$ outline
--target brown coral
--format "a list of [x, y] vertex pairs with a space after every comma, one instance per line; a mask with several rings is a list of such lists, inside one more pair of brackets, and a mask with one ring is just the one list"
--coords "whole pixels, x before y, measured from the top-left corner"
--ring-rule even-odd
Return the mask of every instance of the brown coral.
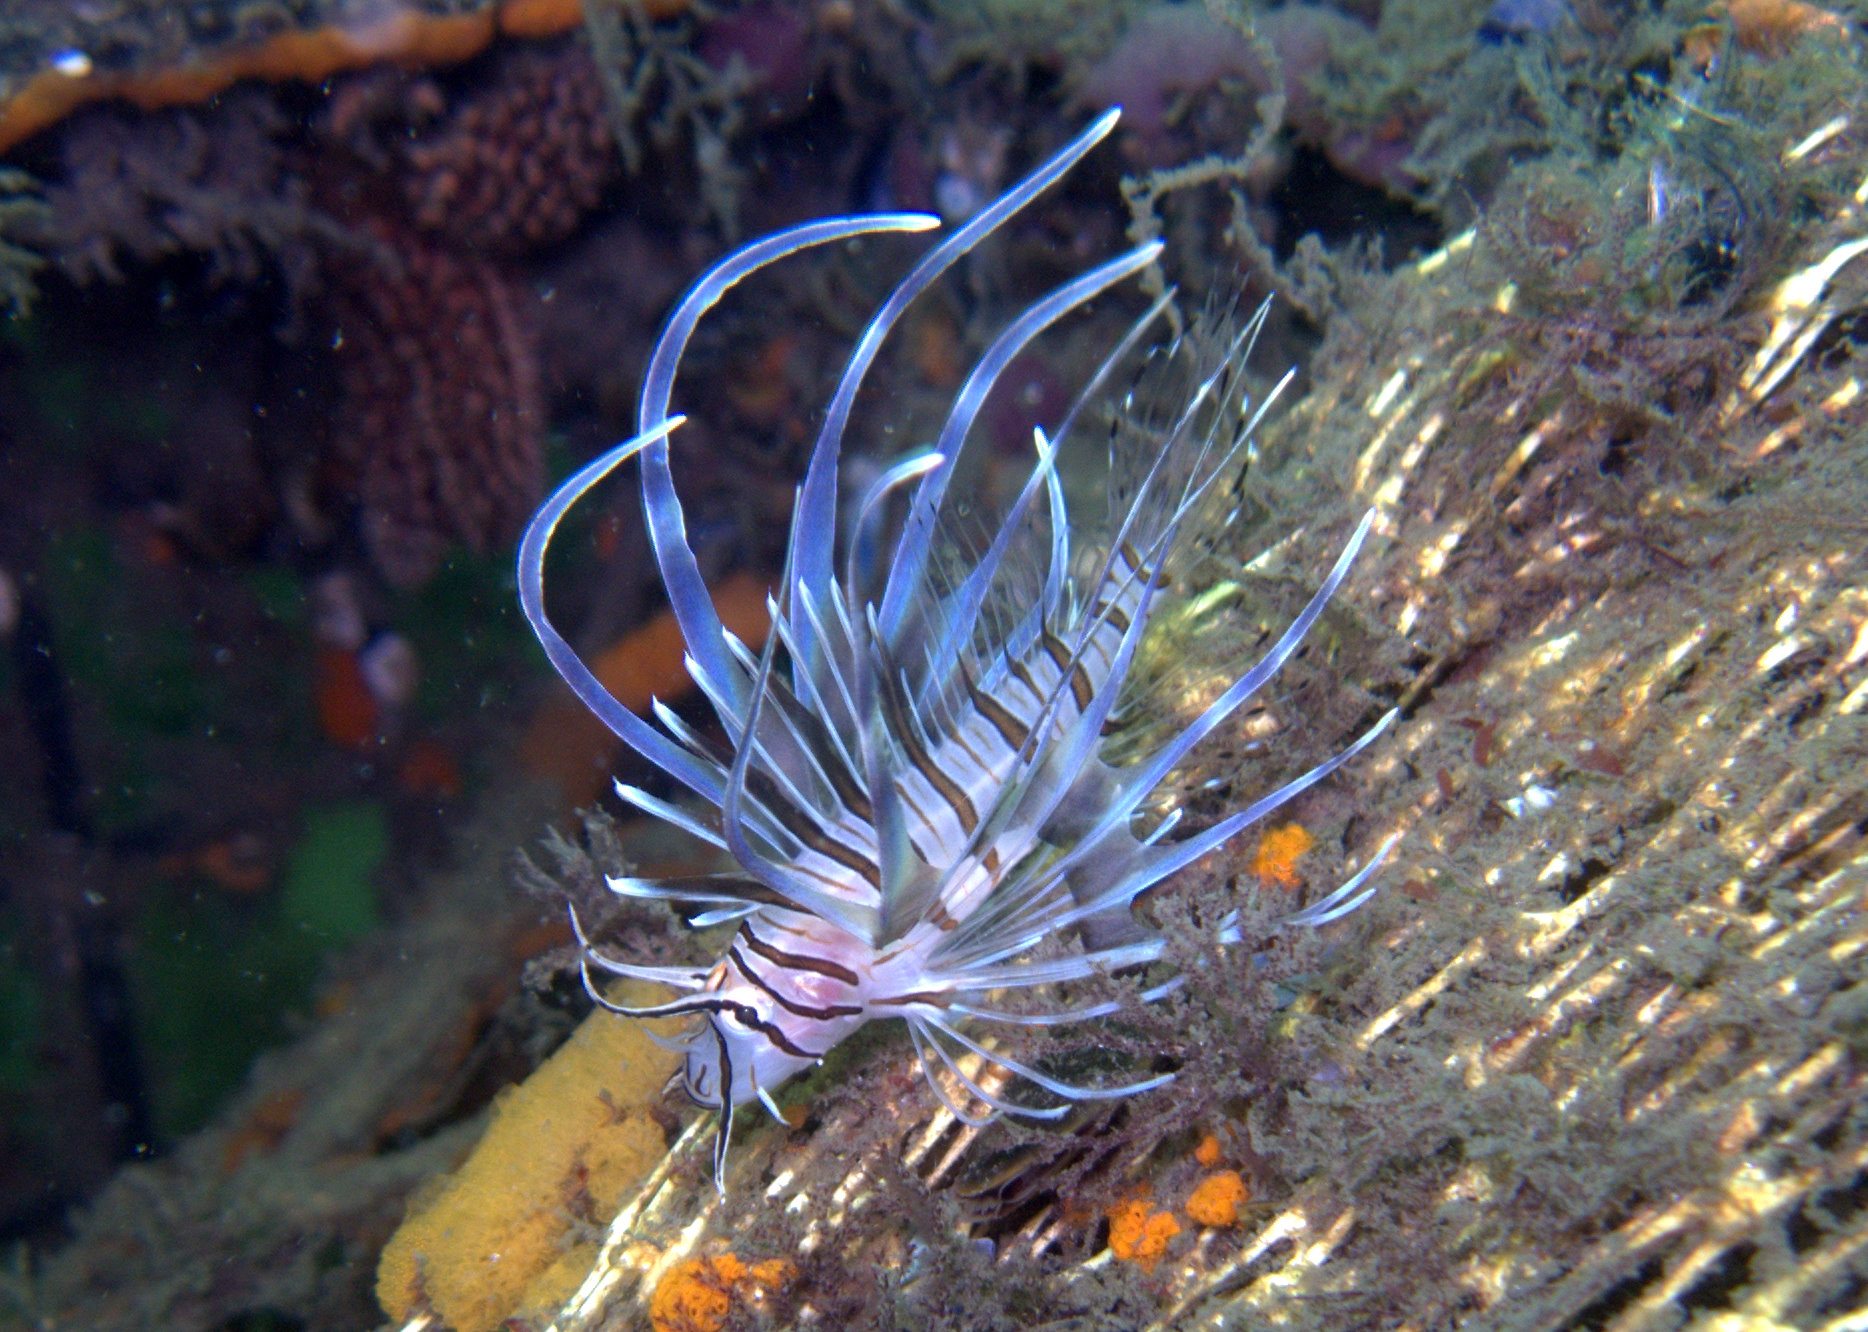
[[423, 229], [440, 232], [467, 248], [512, 254], [532, 250], [566, 238], [596, 202], [616, 163], [597, 70], [587, 54], [578, 47], [514, 49], [500, 56], [497, 73], [457, 102], [439, 126], [403, 150], [404, 169], [396, 173], [410, 217]]
[[451, 541], [481, 552], [512, 535], [533, 507], [542, 486], [540, 444], [544, 417], [534, 333], [523, 313], [521, 292], [488, 261], [428, 246], [405, 229], [378, 221], [371, 230], [401, 257], [397, 272], [384, 265], [339, 266], [331, 277], [343, 311], [337, 341], [342, 391], [335, 450], [361, 503], [364, 537], [374, 561], [391, 583], [417, 585], [435, 571]]

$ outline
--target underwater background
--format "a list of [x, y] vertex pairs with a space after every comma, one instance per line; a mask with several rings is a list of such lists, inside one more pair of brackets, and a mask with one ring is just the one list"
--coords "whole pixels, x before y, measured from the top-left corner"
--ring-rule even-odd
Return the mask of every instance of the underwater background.
[[[1868, 12], [1858, 0], [1292, 0], [504, 0], [12, 0], [0, 15], [0, 1003], [0, 1327], [223, 1329], [1223, 1328], [1864, 1329], [1868, 1308]], [[741, 1130], [727, 1196], [711, 1188], [704, 1116], [662, 1091], [671, 1058], [583, 994], [565, 900], [644, 963], [707, 955], [666, 910], [607, 903], [600, 875], [707, 870], [691, 846], [613, 801], [608, 779], [651, 780], [554, 681], [518, 610], [515, 537], [550, 484], [631, 431], [640, 374], [660, 321], [691, 278], [741, 241], [813, 217], [894, 208], [965, 219], [1104, 108], [1122, 106], [1116, 136], [914, 307], [879, 363], [845, 456], [874, 467], [924, 442], [995, 330], [1051, 285], [1149, 236], [1187, 327], [1275, 301], [1249, 372], [1299, 375], [1198, 531], [1147, 650], [1155, 720], [1192, 717], [1297, 613], [1369, 505], [1375, 532], [1302, 656], [1174, 778], [1177, 804], [1201, 827], [1335, 752], [1391, 706], [1403, 716], [1377, 749], [1146, 900], [1189, 984], [1167, 1002], [1013, 1048], [1059, 1072], [1176, 1071], [1173, 1086], [1041, 1126], [960, 1124], [925, 1085], [901, 1031], [874, 1025], [781, 1095], [786, 1121]], [[756, 642], [818, 413], [864, 323], [925, 242], [876, 236], [795, 259], [735, 291], [697, 334], [674, 405], [691, 416], [673, 452], [691, 537], [726, 625]], [[572, 516], [551, 562], [552, 612], [618, 699], [705, 726], [627, 481]], [[1105, 299], [1022, 355], [980, 417], [968, 493], [989, 513], [1029, 472], [1032, 425], [1054, 423], [1145, 296]], [[1271, 927], [1399, 831], [1373, 902], [1313, 935]], [[1213, 923], [1236, 909], [1247, 942], [1218, 948]]]

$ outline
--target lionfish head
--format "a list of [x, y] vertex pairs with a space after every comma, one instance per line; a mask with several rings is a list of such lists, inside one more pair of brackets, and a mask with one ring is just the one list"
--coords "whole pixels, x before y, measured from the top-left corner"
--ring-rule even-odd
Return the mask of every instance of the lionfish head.
[[[930, 450], [881, 468], [852, 506], [839, 493], [839, 456], [854, 402], [881, 345], [914, 299], [1072, 167], [1114, 128], [1113, 110], [926, 252], [865, 326], [826, 410], [798, 495], [766, 644], [756, 651], [724, 631], [688, 541], [669, 462], [675, 372], [699, 319], [748, 274], [807, 248], [870, 233], [927, 231], [939, 220], [918, 213], [841, 217], [804, 224], [745, 245], [703, 275], [672, 312], [646, 370], [637, 435], [580, 469], [541, 507], [520, 544], [520, 601], [550, 660], [580, 697], [623, 740], [688, 792], [680, 804], [622, 784], [620, 798], [726, 852], [737, 871], [672, 882], [612, 879], [613, 892], [677, 904], [699, 925], [735, 925], [726, 953], [710, 968], [640, 966], [585, 946], [585, 967], [671, 986], [680, 996], [655, 1008], [621, 1008], [590, 986], [597, 1003], [636, 1016], [694, 1015], [702, 1019], [675, 1047], [688, 1097], [720, 1114], [715, 1177], [721, 1178], [732, 1108], [756, 1097], [778, 1115], [771, 1091], [871, 1017], [903, 1018], [930, 1085], [957, 1117], [977, 1124], [997, 1111], [1053, 1119], [1065, 1112], [1009, 1099], [977, 1069], [992, 1065], [1065, 1101], [1122, 1095], [1163, 1084], [1170, 1073], [1115, 1087], [1073, 1087], [981, 1044], [966, 1031], [975, 1020], [1042, 1026], [1103, 1016], [1123, 1006], [1114, 1000], [1047, 1013], [986, 1007], [992, 992], [1057, 986], [1162, 960], [1166, 943], [1130, 914], [1137, 896], [1314, 784], [1374, 740], [1387, 718], [1332, 758], [1189, 837], [1153, 798], [1191, 749], [1264, 685], [1296, 650], [1347, 573], [1374, 515], [1366, 515], [1316, 594], [1260, 661], [1166, 741], [1120, 756], [1103, 743], [1125, 718], [1124, 689], [1182, 526], [1232, 466], [1269, 400], [1249, 402], [1240, 368], [1265, 314], [1262, 307], [1163, 415], [1123, 441], [1130, 456], [1113, 466], [1108, 528], [1094, 533], [1068, 514], [1057, 461], [1170, 306], [1172, 293], [1153, 301], [1117, 342], [1066, 414], [1034, 432], [1032, 472], [995, 531], [954, 541], [946, 499], [961, 450], [995, 384], [1041, 332], [1156, 262], [1161, 246], [1147, 243], [1067, 281], [1017, 314], [978, 359]], [[543, 564], [552, 531], [574, 502], [627, 459], [638, 458], [647, 528], [695, 680], [712, 706], [725, 739], [706, 739], [659, 706], [660, 730], [620, 705], [552, 626], [543, 609]], [[1359, 905], [1385, 847], [1345, 884], [1292, 919], [1322, 925]], [[1171, 979], [1139, 994], [1144, 1002], [1175, 988]]]

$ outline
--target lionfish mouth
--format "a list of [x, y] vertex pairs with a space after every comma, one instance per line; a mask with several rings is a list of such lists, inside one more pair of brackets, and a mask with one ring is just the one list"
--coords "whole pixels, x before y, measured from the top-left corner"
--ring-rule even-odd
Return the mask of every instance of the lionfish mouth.
[[[988, 1089], [968, 1055], [1067, 1101], [1123, 1096], [1170, 1082], [1167, 1074], [1123, 1086], [1075, 1087], [988, 1049], [965, 1031], [971, 1020], [1042, 1026], [1107, 1016], [1117, 1000], [1039, 1013], [985, 1007], [989, 992], [1049, 987], [1162, 960], [1166, 943], [1132, 916], [1136, 897], [1320, 781], [1375, 741], [1394, 713], [1331, 758], [1199, 832], [1173, 840], [1177, 814], [1150, 816], [1150, 799], [1192, 748], [1267, 683], [1294, 653], [1348, 573], [1375, 515], [1366, 514], [1312, 599], [1262, 658], [1183, 729], [1145, 754], [1105, 757], [1104, 735], [1127, 714], [1120, 701], [1181, 527], [1234, 461], [1278, 390], [1250, 404], [1240, 368], [1265, 317], [1263, 307], [1118, 467], [1107, 529], [1086, 543], [1068, 516], [1057, 461], [1168, 308], [1173, 293], [1156, 300], [1113, 347], [1062, 420], [1034, 431], [1032, 473], [994, 533], [958, 562], [949, 549], [943, 506], [959, 455], [988, 395], [1014, 359], [1046, 328], [1154, 263], [1162, 246], [1144, 244], [1066, 282], [1018, 314], [988, 347], [960, 388], [933, 449], [887, 466], [851, 509], [840, 507], [838, 464], [853, 403], [881, 346], [915, 298], [1070, 169], [1115, 127], [1112, 110], [924, 255], [868, 321], [828, 405], [800, 487], [766, 643], [756, 652], [722, 628], [690, 546], [669, 464], [674, 377], [699, 319], [745, 276], [802, 250], [867, 234], [933, 230], [939, 219], [916, 213], [836, 217], [794, 227], [746, 245], [703, 274], [672, 312], [646, 369], [637, 434], [577, 471], [536, 513], [517, 558], [521, 604], [554, 668], [616, 735], [689, 792], [681, 805], [619, 783], [619, 797], [732, 855], [738, 873], [670, 882], [611, 879], [615, 893], [679, 904], [701, 925], [737, 923], [732, 943], [712, 969], [636, 965], [585, 945], [584, 981], [598, 1004], [629, 1016], [705, 1015], [685, 1043], [689, 1097], [720, 1112], [715, 1180], [722, 1189], [732, 1108], [756, 1097], [778, 1116], [772, 1091], [871, 1017], [902, 1017], [930, 1085], [955, 1116], [974, 1124], [1000, 1112], [1055, 1119], [1068, 1107], [1023, 1105]], [[726, 754], [658, 705], [659, 729], [620, 705], [551, 625], [543, 606], [543, 562], [557, 524], [576, 501], [629, 458], [638, 458], [647, 529], [694, 675], [727, 738]], [[1392, 839], [1345, 884], [1286, 923], [1319, 926], [1360, 906]], [[666, 984], [680, 996], [650, 1009], [615, 1006], [590, 983], [590, 969]], [[857, 557], [905, 490], [906, 510], [872, 596]], [[1151, 1001], [1177, 986], [1173, 978], [1138, 995]], [[1230, 917], [1219, 941], [1239, 938]]]

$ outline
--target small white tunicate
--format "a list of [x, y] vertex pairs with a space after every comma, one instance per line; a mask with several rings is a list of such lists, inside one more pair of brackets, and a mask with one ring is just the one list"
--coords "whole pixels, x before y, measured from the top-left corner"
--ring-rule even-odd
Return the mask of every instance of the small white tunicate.
[[392, 631], [375, 635], [357, 654], [357, 664], [366, 686], [378, 705], [386, 709], [400, 709], [412, 700], [420, 683], [420, 669], [417, 654], [407, 639]]
[[1554, 789], [1532, 784], [1526, 787], [1521, 795], [1509, 798], [1502, 802], [1502, 807], [1514, 818], [1521, 819], [1532, 813], [1541, 812], [1552, 807], [1558, 799], [1558, 792]]
[[356, 651], [362, 648], [368, 636], [368, 630], [355, 582], [347, 572], [335, 571], [320, 576], [313, 584], [310, 593], [314, 633], [321, 643], [347, 651]]

